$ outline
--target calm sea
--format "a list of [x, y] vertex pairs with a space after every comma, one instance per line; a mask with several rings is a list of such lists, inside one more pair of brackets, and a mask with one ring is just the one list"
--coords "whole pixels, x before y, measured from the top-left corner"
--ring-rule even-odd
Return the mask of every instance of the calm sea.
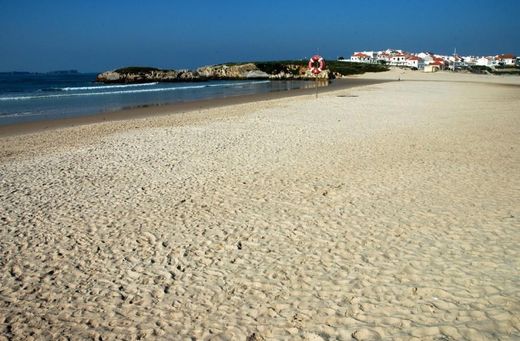
[[287, 90], [308, 87], [310, 82], [300, 81], [265, 81], [252, 80], [230, 81], [215, 81], [191, 83], [158, 83], [105, 85], [94, 82], [96, 74], [80, 74], [64, 75], [42, 74], [0, 74], [0, 125], [32, 121], [55, 119], [73, 117], [147, 105], [157, 105], [225, 97]]

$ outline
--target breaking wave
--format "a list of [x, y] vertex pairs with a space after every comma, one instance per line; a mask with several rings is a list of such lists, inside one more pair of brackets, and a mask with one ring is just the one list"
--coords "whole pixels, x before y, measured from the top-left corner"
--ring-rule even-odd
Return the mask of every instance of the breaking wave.
[[[218, 84], [208, 84], [184, 86], [178, 86], [140, 89], [109, 91], [88, 92], [68, 93], [51, 94], [43, 95], [14, 96], [10, 97], [0, 97], [0, 101], [16, 101], [36, 99], [43, 99], [80, 96], [95, 96], [112, 95], [159, 92], [173, 91], [199, 89], [213, 87], [232, 87], [265, 83], [271, 82], [267, 80], [265, 81], [243, 82], [237, 82]], [[75, 87], [61, 88], [61, 90], [68, 92], [88, 90], [104, 90], [116, 88], [123, 88], [156, 85], [159, 83], [144, 83], [142, 84], [114, 85], [110, 86]]]

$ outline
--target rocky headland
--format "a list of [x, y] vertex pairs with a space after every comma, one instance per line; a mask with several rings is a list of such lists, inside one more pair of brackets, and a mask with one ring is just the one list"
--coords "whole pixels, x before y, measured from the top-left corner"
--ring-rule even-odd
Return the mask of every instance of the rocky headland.
[[[128, 67], [102, 73], [97, 76], [96, 81], [104, 83], [133, 83], [156, 82], [187, 82], [215, 80], [266, 79], [280, 80], [285, 79], [298, 79], [303, 80], [316, 78], [308, 69], [306, 61], [288, 61], [286, 62], [266, 62], [234, 63], [223, 64], [201, 67], [195, 70], [165, 70], [149, 67]], [[352, 74], [357, 74], [369, 71], [384, 71], [388, 70], [384, 66], [374, 65], [367, 67], [360, 64], [333, 61], [328, 64], [328, 68], [322, 71], [317, 77], [323, 79], [331, 79]]]

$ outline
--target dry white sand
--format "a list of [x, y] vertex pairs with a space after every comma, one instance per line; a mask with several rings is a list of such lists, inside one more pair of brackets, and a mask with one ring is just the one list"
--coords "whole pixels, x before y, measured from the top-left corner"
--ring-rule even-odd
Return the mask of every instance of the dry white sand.
[[409, 69], [404, 69], [392, 67], [389, 72], [375, 73], [367, 73], [359, 75], [348, 76], [345, 78], [373, 79], [386, 80], [409, 80], [421, 81], [454, 82], [498, 84], [503, 84], [520, 85], [520, 77], [516, 75], [501, 75], [475, 74], [459, 72], [456, 73], [448, 71], [440, 71], [432, 73], [425, 73], [421, 71], [413, 71]]
[[319, 98], [301, 97], [231, 106], [192, 114], [84, 126], [0, 139], [0, 313], [1, 339], [159, 339], [208, 339], [409, 340], [520, 340], [520, 88], [481, 82], [447, 82], [438, 75], [414, 74], [414, 78], [438, 81], [402, 81], [328, 93]]

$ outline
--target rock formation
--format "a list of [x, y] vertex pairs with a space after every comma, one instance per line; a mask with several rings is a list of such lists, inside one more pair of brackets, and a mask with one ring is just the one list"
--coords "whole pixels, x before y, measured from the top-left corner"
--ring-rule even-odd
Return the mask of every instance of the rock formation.
[[247, 64], [226, 65], [226, 64], [202, 67], [197, 69], [197, 73], [201, 76], [210, 79], [233, 79], [256, 78], [269, 78], [268, 74], [258, 69], [254, 63], [245, 63]]
[[135, 83], [154, 82], [159, 81], [164, 82], [187, 81], [191, 81], [198, 78], [198, 74], [188, 70], [177, 71], [173, 70], [158, 70], [154, 69], [152, 70], [136, 68], [128, 68], [119, 70], [103, 72], [96, 77], [96, 81], [106, 83]]
[[[207, 81], [205, 80], [242, 79], [314, 79], [315, 77], [307, 68], [304, 63], [297, 64], [278, 62], [262, 63], [226, 64], [199, 67], [196, 71], [184, 70], [162, 70], [154, 68], [142, 67], [131, 67], [110, 71], [103, 72], [97, 76], [96, 81], [106, 83], [133, 83], [158, 82]], [[334, 75], [325, 69], [317, 78], [327, 79]]]
[[[306, 60], [291, 60], [289, 61], [276, 61], [241, 63], [231, 63], [201, 67], [196, 70], [165, 70], [149, 67], [128, 67], [102, 73], [98, 75], [96, 81], [106, 83], [133, 83], [156, 82], [190, 82], [214, 80], [267, 79], [280, 80], [289, 79], [312, 80], [316, 78], [316, 76], [309, 71]], [[321, 72], [317, 77], [320, 79], [329, 79], [340, 78], [348, 75], [361, 74], [365, 72], [376, 72], [389, 71], [385, 65], [358, 63], [353, 63], [342, 61], [327, 61], [326, 69]]]

